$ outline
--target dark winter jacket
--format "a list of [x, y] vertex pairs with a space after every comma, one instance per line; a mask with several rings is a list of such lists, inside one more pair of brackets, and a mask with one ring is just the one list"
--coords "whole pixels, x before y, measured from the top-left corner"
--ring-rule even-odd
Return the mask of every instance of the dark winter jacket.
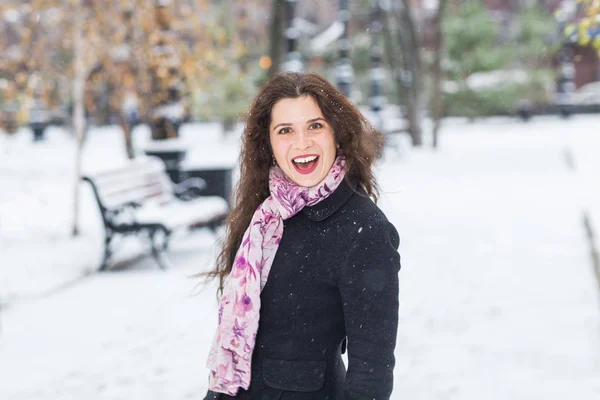
[[[283, 237], [274, 260], [267, 283], [261, 294], [259, 330], [253, 355], [251, 384], [248, 391], [241, 390], [235, 399], [251, 400], [324, 399], [347, 400], [389, 400], [393, 385], [394, 351], [396, 341], [398, 318], [398, 275], [400, 264], [398, 233], [379, 208], [361, 191], [356, 193], [345, 180], [328, 198], [312, 207], [305, 207], [299, 214], [285, 221]], [[340, 355], [346, 346], [347, 336], [348, 368], [347, 373]], [[233, 399], [228, 395], [213, 396], [209, 393], [206, 399]]]

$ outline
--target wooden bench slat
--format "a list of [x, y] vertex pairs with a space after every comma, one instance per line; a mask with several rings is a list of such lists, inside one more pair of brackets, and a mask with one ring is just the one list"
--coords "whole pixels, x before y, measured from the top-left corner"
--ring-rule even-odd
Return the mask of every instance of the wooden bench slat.
[[123, 173], [130, 173], [141, 170], [164, 171], [165, 169], [164, 163], [159, 159], [155, 157], [146, 157], [144, 158], [135, 159], [130, 161], [125, 165], [115, 168], [101, 170], [96, 172], [92, 175], [94, 179], [98, 180], [102, 180], [104, 178], [110, 178]]
[[171, 188], [167, 187], [160, 177], [157, 179], [137, 182], [133, 185], [126, 186], [122, 184], [118, 186], [106, 187], [101, 187], [98, 189], [99, 193], [103, 200], [107, 200], [113, 198], [124, 197], [123, 203], [133, 200], [138, 200], [143, 201], [145, 197], [149, 196], [152, 197], [157, 193], [161, 193], [167, 195], [172, 193]]
[[101, 178], [97, 178], [94, 176], [92, 176], [97, 186], [102, 187], [109, 187], [120, 184], [127, 183], [131, 185], [140, 180], [153, 179], [164, 176], [165, 172], [160, 170], [139, 169], [135, 171], [131, 171], [127, 173], [121, 172], [114, 175], [109, 176], [105, 176]]
[[161, 190], [153, 190], [150, 188], [135, 193], [129, 192], [119, 195], [107, 197], [103, 197], [103, 203], [106, 208], [115, 208], [130, 203], [144, 203], [150, 201], [158, 203], [164, 203], [169, 202], [172, 198], [170, 195]]
[[99, 199], [104, 207], [111, 208], [133, 202], [142, 203], [149, 199], [164, 201], [168, 201], [173, 195], [172, 184], [166, 173], [163, 163], [158, 159], [154, 160], [149, 158], [142, 161], [137, 160], [131, 161], [131, 168], [121, 168], [110, 170], [106, 170], [96, 174], [91, 177], [95, 185], [98, 192]]

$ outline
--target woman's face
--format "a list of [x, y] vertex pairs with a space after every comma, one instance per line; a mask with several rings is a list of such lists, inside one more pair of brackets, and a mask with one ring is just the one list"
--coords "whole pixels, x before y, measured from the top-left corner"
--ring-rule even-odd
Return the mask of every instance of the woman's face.
[[276, 102], [271, 111], [271, 123], [269, 128], [270, 140], [276, 162], [290, 180], [303, 187], [311, 187], [317, 185], [325, 178], [336, 158], [336, 146], [334, 134], [332, 128], [325, 119], [318, 105], [312, 96], [304, 96], [297, 98], [285, 98]]

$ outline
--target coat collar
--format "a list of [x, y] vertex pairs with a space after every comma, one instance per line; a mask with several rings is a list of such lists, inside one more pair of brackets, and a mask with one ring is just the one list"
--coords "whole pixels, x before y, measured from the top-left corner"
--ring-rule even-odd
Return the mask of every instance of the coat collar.
[[356, 180], [352, 177], [351, 177], [342, 181], [336, 190], [325, 199], [311, 207], [308, 206], [303, 208], [303, 211], [306, 216], [313, 221], [322, 221], [324, 220], [333, 214], [347, 202], [353, 194], [360, 190], [355, 189], [357, 185]]

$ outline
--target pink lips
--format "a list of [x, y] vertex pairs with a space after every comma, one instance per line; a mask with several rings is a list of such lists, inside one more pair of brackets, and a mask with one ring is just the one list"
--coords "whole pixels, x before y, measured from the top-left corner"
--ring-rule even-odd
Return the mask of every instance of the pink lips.
[[[312, 173], [316, 168], [320, 160], [319, 156], [315, 154], [305, 154], [307, 155], [303, 155], [292, 158], [292, 163], [296, 171], [301, 174], [306, 175]], [[297, 158], [302, 158], [309, 157], [312, 156], [316, 156], [317, 158], [314, 162], [314, 163], [310, 168], [304, 169], [300, 169], [297, 164], [293, 161]]]

